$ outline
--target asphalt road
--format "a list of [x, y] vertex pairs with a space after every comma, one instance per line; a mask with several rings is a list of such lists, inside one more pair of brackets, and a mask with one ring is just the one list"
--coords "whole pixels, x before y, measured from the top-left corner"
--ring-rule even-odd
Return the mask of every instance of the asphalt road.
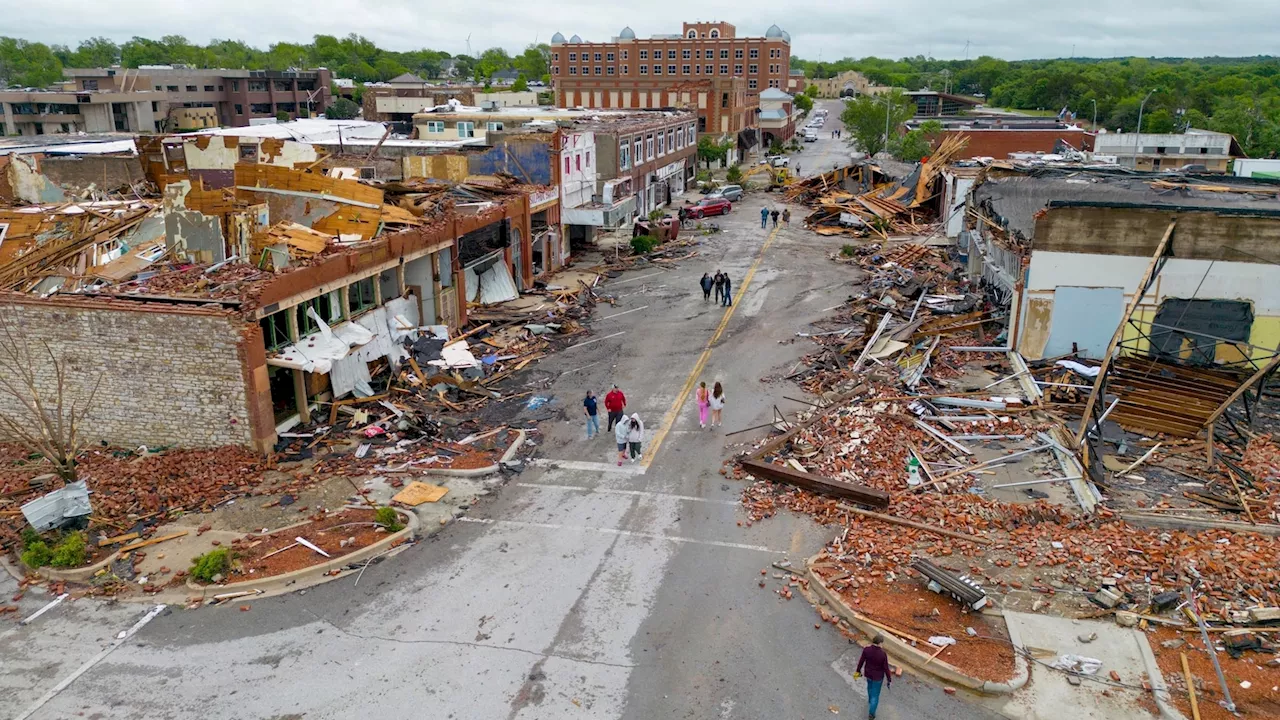
[[847, 143], [847, 139], [831, 139], [831, 131], [842, 127], [839, 118], [844, 105], [842, 100], [817, 100], [814, 108], [822, 107], [828, 110], [826, 122], [817, 132], [819, 139], [811, 143], [801, 143], [803, 150], [790, 156], [793, 169], [798, 164], [800, 168], [799, 174], [803, 177], [810, 176], [848, 165], [851, 157], [851, 150]]
[[[725, 434], [770, 420], [773, 406], [795, 411], [793, 385], [761, 378], [785, 375], [809, 346], [793, 337], [853, 291], [849, 268], [826, 260], [835, 245], [798, 227], [762, 231], [757, 210], [774, 195], [752, 193], [719, 223], [726, 231], [703, 240], [699, 256], [670, 271], [657, 268], [629, 272], [605, 285], [620, 296], [618, 307], [599, 306], [591, 328], [598, 341], [540, 360], [539, 373], [556, 378], [548, 394], [561, 417], [541, 423], [537, 462], [438, 535], [367, 571], [357, 587], [350, 577], [297, 594], [222, 608], [165, 611], [123, 640], [115, 637], [143, 617], [147, 607], [81, 601], [58, 606], [28, 625], [0, 634], [0, 718], [274, 718], [433, 717], [463, 720], [597, 718], [812, 718], [865, 713], [865, 689], [849, 676], [859, 648], [823, 624], [805, 599], [781, 600], [772, 577], [762, 590], [760, 570], [785, 557], [797, 563], [818, 550], [831, 533], [807, 517], [784, 515], [747, 527], [737, 501], [742, 485], [719, 475], [722, 461], [756, 434]], [[647, 449], [643, 464], [615, 466], [611, 436], [585, 440], [579, 400], [587, 387], [601, 394], [616, 381], [647, 425]], [[882, 699], [880, 718], [965, 720], [993, 716], [930, 684], [906, 675]], [[728, 399], [723, 428], [700, 431], [689, 388], [692, 379], [724, 382]], [[739, 297], [731, 314], [702, 300], [696, 279], [718, 268], [730, 273]], [[807, 145], [805, 153], [843, 153], [836, 140]], [[23, 602], [23, 614], [47, 601], [31, 593]]]

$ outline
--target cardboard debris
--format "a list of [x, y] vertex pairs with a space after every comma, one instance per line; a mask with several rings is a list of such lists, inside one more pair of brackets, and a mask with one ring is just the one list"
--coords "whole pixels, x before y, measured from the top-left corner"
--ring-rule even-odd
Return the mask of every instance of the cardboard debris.
[[426, 503], [434, 503], [440, 500], [449, 492], [448, 488], [417, 481], [412, 481], [392, 498], [393, 502], [413, 507]]

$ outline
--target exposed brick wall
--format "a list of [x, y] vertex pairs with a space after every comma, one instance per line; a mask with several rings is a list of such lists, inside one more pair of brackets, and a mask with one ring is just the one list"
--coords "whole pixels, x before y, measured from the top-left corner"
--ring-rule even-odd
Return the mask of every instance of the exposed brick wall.
[[[93, 443], [103, 440], [116, 445], [174, 445], [190, 447], [233, 445], [253, 446], [253, 433], [247, 406], [242, 340], [243, 320], [228, 312], [115, 302], [73, 301], [22, 302], [0, 308], [0, 312], [32, 348], [41, 392], [49, 396], [56, 388], [51, 365], [36, 354], [41, 342], [47, 342], [56, 355], [67, 357], [73, 397], [84, 398], [101, 374], [101, 383], [84, 429]], [[0, 391], [0, 413], [21, 417], [20, 405], [12, 396]]]
[[81, 190], [93, 183], [99, 190], [110, 191], [133, 184], [146, 178], [141, 163], [137, 157], [109, 156], [84, 156], [82, 157], [44, 157], [41, 162], [41, 170], [52, 182], [65, 188]]
[[1059, 138], [1077, 149], [1088, 145], [1088, 138], [1083, 130], [1058, 129], [1044, 130], [1011, 130], [969, 130], [949, 131], [943, 135], [962, 135], [968, 139], [968, 144], [956, 159], [967, 159], [979, 157], [991, 157], [998, 160], [1007, 160], [1011, 152], [1035, 152], [1052, 153]]

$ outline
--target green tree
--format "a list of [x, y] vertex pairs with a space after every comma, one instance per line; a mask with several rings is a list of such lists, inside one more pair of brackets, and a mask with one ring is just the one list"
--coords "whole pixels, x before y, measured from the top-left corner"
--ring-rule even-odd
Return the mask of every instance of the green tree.
[[1175, 122], [1173, 114], [1167, 108], [1158, 108], [1143, 117], [1143, 123], [1142, 132], [1160, 134], [1175, 132]]
[[900, 136], [896, 135], [889, 140], [889, 152], [896, 160], [913, 163], [920, 161], [931, 153], [933, 148], [925, 134], [921, 129], [917, 128]]
[[709, 135], [705, 135], [698, 139], [697, 148], [697, 155], [698, 159], [704, 162], [709, 168], [713, 162], [724, 162], [727, 158], [729, 150], [732, 146], [731, 141], [720, 143]]
[[529, 90], [528, 82], [524, 74], [522, 72], [510, 89], [514, 92], [523, 92]]
[[488, 82], [496, 72], [508, 69], [512, 66], [512, 59], [504, 49], [495, 46], [484, 51], [479, 58], [474, 67], [474, 76], [477, 81]]
[[742, 181], [743, 174], [739, 165], [735, 164], [729, 167], [726, 173], [726, 180], [730, 183], [738, 183]]
[[6, 37], [0, 37], [0, 87], [14, 86], [25, 87], [44, 87], [56, 83], [62, 79], [62, 64], [50, 48], [42, 43], [31, 43], [25, 40]]
[[539, 78], [549, 73], [550, 51], [550, 46], [546, 44], [529, 44], [522, 53], [513, 60], [514, 68], [528, 78]]
[[[113, 41], [104, 37], [95, 37], [80, 42], [70, 59], [70, 64], [75, 67], [90, 68], [102, 68], [109, 67], [119, 62], [120, 58], [120, 47]], [[64, 64], [68, 61], [64, 60]]]
[[796, 108], [805, 112], [812, 110], [814, 103], [812, 98], [806, 94], [802, 93], [797, 93], [792, 100]]
[[407, 72], [407, 68], [392, 58], [384, 57], [379, 59], [373, 64], [374, 71], [379, 81], [387, 81]]
[[812, 98], [817, 98], [821, 92], [819, 88], [816, 84], [811, 84], [806, 87], [804, 93]]
[[345, 98], [339, 97], [325, 110], [325, 115], [327, 119], [346, 120], [357, 118], [361, 108], [354, 102]]
[[841, 114], [841, 121], [850, 136], [850, 141], [871, 158], [886, 148], [886, 127], [891, 137], [896, 128], [914, 115], [915, 105], [898, 90], [875, 96], [861, 96], [851, 102], [847, 102]]

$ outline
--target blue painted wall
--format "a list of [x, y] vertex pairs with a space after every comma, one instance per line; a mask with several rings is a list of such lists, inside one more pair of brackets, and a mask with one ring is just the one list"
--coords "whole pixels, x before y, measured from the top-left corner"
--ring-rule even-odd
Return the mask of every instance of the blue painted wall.
[[549, 141], [535, 141], [513, 142], [502, 139], [499, 144], [482, 153], [469, 155], [469, 170], [470, 174], [487, 175], [495, 174], [500, 172], [510, 174], [523, 181], [535, 184], [552, 185], [551, 156]]

